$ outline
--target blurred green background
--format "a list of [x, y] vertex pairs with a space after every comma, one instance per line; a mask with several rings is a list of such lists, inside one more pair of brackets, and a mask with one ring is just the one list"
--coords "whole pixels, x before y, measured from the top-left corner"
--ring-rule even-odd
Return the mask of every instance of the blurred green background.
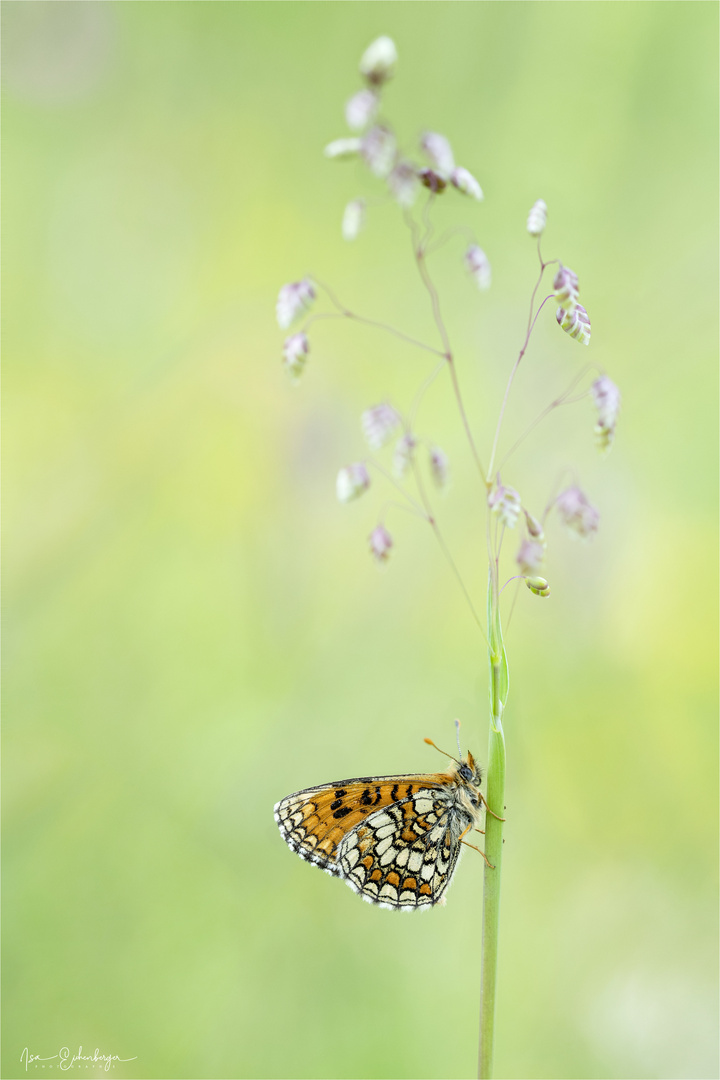
[[[550, 601], [520, 594], [509, 632], [508, 785], [496, 1071], [499, 1077], [717, 1077], [716, 398], [717, 306], [717, 5], [709, 3], [3, 3], [5, 471], [4, 1076], [26, 1075], [20, 1055], [99, 1050], [135, 1060], [112, 1067], [114, 1077], [472, 1077], [476, 1062], [482, 861], [466, 852], [445, 908], [412, 917], [375, 909], [289, 853], [273, 824], [272, 804], [291, 790], [347, 776], [444, 768], [423, 737], [453, 749], [453, 717], [482, 761], [487, 741], [484, 645], [428, 529], [407, 515], [389, 513], [395, 548], [386, 574], [372, 566], [365, 540], [386, 497], [381, 483], [351, 507], [334, 500], [336, 469], [363, 455], [359, 411], [389, 396], [406, 406], [433, 359], [372, 330], [330, 320], [313, 326], [311, 360], [297, 388], [284, 376], [274, 306], [279, 286], [308, 272], [333, 285], [347, 305], [435, 344], [437, 338], [396, 208], [379, 206], [355, 245], [339, 236], [344, 203], [377, 189], [359, 166], [323, 161], [323, 144], [344, 133], [343, 104], [359, 86], [357, 59], [379, 33], [395, 38], [401, 62], [386, 95], [389, 116], [409, 143], [426, 127], [444, 132], [486, 193], [483, 205], [452, 194], [437, 209], [438, 224], [471, 223], [494, 268], [493, 290], [481, 295], [464, 275], [458, 240], [433, 262], [472, 423], [485, 460], [506, 376], [521, 343], [537, 264], [524, 219], [538, 196], [550, 206], [544, 251], [576, 270], [594, 331], [587, 351], [541, 317], [508, 412], [505, 447], [590, 358], [606, 368], [624, 395], [614, 453], [598, 459], [588, 401], [553, 414], [503, 474], [537, 512], [568, 463], [603, 515], [598, 537], [584, 546], [549, 528]], [[451, 457], [454, 486], [436, 507], [459, 565], [481, 607], [486, 569], [477, 491], [447, 381], [440, 379], [425, 400], [420, 421]]]

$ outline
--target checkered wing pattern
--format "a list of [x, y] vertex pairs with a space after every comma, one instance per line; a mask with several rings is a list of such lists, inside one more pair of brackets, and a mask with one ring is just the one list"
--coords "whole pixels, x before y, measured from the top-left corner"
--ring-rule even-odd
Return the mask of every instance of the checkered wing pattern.
[[290, 848], [306, 859], [338, 875], [342, 872], [335, 864], [337, 849], [344, 836], [361, 822], [378, 810], [410, 797], [426, 783], [437, 782], [438, 777], [446, 780], [445, 773], [413, 776], [368, 777], [354, 778], [300, 791], [286, 797], [275, 806], [275, 818], [282, 836]]
[[457, 809], [453, 795], [454, 787], [447, 773], [421, 775], [360, 778], [300, 791], [283, 799], [275, 808], [275, 817], [284, 840], [298, 855], [342, 879], [366, 900], [388, 907], [412, 910], [444, 902], [443, 895], [451, 879], [460, 851], [459, 835], [469, 817]]
[[417, 792], [398, 803], [376, 811], [346, 835], [339, 847], [336, 861], [347, 883], [368, 901], [393, 908], [414, 909], [442, 903], [459, 855], [459, 828], [453, 830], [454, 809], [446, 801], [438, 798], [436, 789], [420, 788]]

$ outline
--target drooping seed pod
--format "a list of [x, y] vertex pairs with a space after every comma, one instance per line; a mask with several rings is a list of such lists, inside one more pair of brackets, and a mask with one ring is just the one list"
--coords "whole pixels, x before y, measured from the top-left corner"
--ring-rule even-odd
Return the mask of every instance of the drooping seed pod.
[[433, 480], [436, 486], [441, 489], [447, 486], [449, 478], [449, 462], [446, 454], [437, 446], [432, 446], [429, 455], [430, 472]]
[[372, 42], [365, 51], [360, 61], [359, 68], [361, 74], [371, 86], [380, 86], [393, 76], [398, 58], [397, 49], [392, 39], [387, 36], [381, 36]]
[[578, 299], [578, 277], [573, 271], [561, 264], [555, 276], [553, 284], [555, 292], [555, 297], [559, 305], [566, 313], [570, 313], [576, 306]]
[[461, 192], [481, 202], [484, 197], [480, 184], [472, 174], [466, 169], [462, 167], [457, 167], [452, 171], [450, 179], [453, 185]]
[[394, 408], [386, 402], [364, 411], [361, 417], [361, 426], [367, 442], [372, 449], [378, 449], [385, 445], [393, 436], [400, 424], [400, 417]]
[[286, 329], [303, 313], [310, 307], [315, 298], [315, 291], [311, 281], [306, 277], [300, 281], [287, 284], [280, 289], [276, 306], [276, 314], [278, 323], [281, 329]]
[[418, 189], [418, 177], [416, 167], [410, 162], [401, 158], [394, 167], [387, 178], [387, 186], [396, 202], [404, 208], [409, 208], [414, 204]]
[[285, 368], [295, 382], [304, 370], [306, 359], [309, 353], [309, 341], [304, 331], [289, 336], [285, 341], [283, 347], [283, 360]]
[[555, 504], [559, 515], [569, 532], [573, 535], [583, 539], [588, 539], [597, 532], [600, 516], [598, 510], [592, 505], [579, 487], [572, 485], [558, 495]]
[[408, 432], [401, 437], [396, 445], [393, 460], [393, 469], [395, 474], [398, 478], [402, 478], [412, 464], [417, 446], [417, 438], [410, 432]]
[[368, 88], [363, 88], [350, 98], [345, 107], [345, 115], [348, 126], [354, 131], [363, 131], [374, 118], [378, 110], [380, 99], [377, 93]]
[[368, 538], [370, 551], [374, 558], [378, 563], [382, 563], [386, 562], [393, 546], [393, 540], [387, 529], [382, 525], [377, 525]]
[[492, 277], [491, 267], [488, 258], [482, 249], [473, 243], [468, 249], [464, 257], [465, 265], [481, 291], [484, 291], [490, 288]]
[[375, 125], [366, 134], [361, 141], [361, 154], [371, 172], [376, 176], [382, 179], [387, 178], [395, 163], [397, 152], [397, 144], [394, 134], [387, 128], [381, 125]]
[[576, 340], [585, 345], [589, 345], [591, 334], [591, 325], [586, 309], [577, 302], [572, 311], [568, 312], [561, 308], [557, 308], [556, 319], [563, 330]]
[[550, 595], [550, 588], [548, 582], [543, 577], [526, 577], [525, 580], [526, 586], [535, 594], [542, 597], [546, 597]]
[[344, 211], [342, 223], [342, 235], [345, 240], [350, 241], [355, 239], [364, 226], [365, 220], [365, 201], [362, 199], [355, 199], [347, 204]]
[[544, 560], [545, 552], [545, 548], [543, 544], [536, 541], [525, 538], [522, 541], [516, 557], [516, 561], [521, 571], [525, 575], [536, 575]]
[[621, 402], [621, 396], [618, 387], [605, 374], [594, 381], [591, 387], [591, 392], [598, 415], [595, 431], [596, 442], [601, 453], [607, 452], [610, 448], [614, 439], [616, 425]]
[[348, 502], [362, 495], [370, 487], [370, 477], [364, 462], [356, 462], [339, 470], [336, 482], [336, 492], [339, 502]]
[[337, 139], [326, 145], [324, 152], [325, 157], [332, 159], [343, 160], [355, 157], [361, 152], [361, 140], [356, 137], [345, 137]]
[[425, 132], [422, 137], [420, 143], [421, 148], [429, 161], [434, 171], [438, 173], [447, 181], [450, 177], [455, 167], [454, 155], [449, 142], [445, 136], [434, 132]]
[[521, 502], [519, 494], [514, 489], [499, 484], [488, 498], [488, 505], [492, 512], [496, 514], [503, 525], [508, 528], [514, 528], [517, 523], [521, 508]]
[[546, 227], [547, 219], [547, 206], [543, 199], [539, 199], [533, 205], [528, 215], [527, 224], [527, 230], [530, 235], [535, 237], [540, 236]]

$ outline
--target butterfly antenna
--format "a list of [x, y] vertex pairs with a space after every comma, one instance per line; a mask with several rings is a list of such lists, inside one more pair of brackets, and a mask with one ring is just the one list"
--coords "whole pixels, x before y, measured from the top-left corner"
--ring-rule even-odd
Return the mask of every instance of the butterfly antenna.
[[437, 747], [435, 743], [429, 738], [425, 738], [424, 742], [434, 747], [439, 752], [445, 756], [449, 757], [451, 760], [456, 761], [456, 759], [451, 755]]
[[456, 732], [457, 745], [458, 745], [459, 758], [462, 759], [462, 752], [460, 742], [460, 720], [456, 718], [455, 720]]

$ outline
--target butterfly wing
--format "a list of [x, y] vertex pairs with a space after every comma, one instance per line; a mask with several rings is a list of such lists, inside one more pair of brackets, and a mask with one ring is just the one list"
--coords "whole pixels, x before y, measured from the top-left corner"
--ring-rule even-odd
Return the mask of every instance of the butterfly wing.
[[289, 847], [303, 858], [337, 876], [345, 876], [345, 872], [338, 864], [336, 858], [339, 846], [344, 838], [374, 814], [384, 809], [407, 801], [421, 790], [439, 787], [448, 781], [445, 773], [436, 774], [354, 778], [303, 790], [287, 796], [275, 806], [275, 818], [282, 836]]
[[400, 802], [376, 810], [346, 834], [339, 845], [336, 862], [340, 874], [352, 888], [368, 901], [386, 907], [413, 910], [445, 902], [444, 895], [452, 877], [460, 852], [459, 836], [461, 831], [458, 812], [442, 790], [421, 787]]

